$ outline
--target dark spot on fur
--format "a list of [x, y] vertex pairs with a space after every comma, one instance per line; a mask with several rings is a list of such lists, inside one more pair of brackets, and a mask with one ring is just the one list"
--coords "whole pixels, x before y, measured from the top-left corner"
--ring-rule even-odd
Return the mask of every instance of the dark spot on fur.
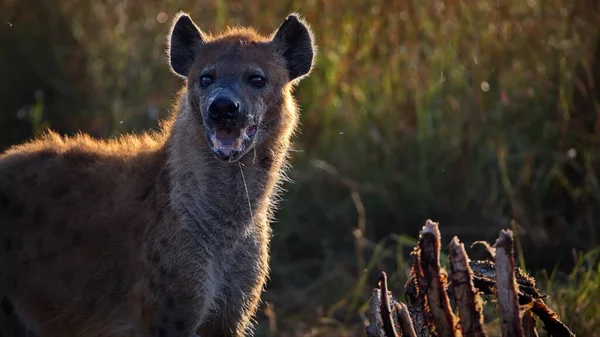
[[61, 273], [62, 279], [65, 284], [68, 284], [72, 282], [74, 278], [74, 271], [70, 269], [66, 269], [68, 270], [65, 270]]
[[176, 330], [180, 331], [184, 331], [185, 329], [185, 321], [182, 319], [177, 319], [175, 322], [175, 326]]
[[45, 215], [43, 210], [38, 206], [36, 206], [34, 210], [34, 221], [32, 225], [34, 229], [38, 229], [42, 227], [44, 221]]
[[167, 275], [167, 269], [164, 265], [160, 267], [159, 272], [159, 276], [161, 281], [165, 281], [163, 280], [166, 279]]
[[166, 292], [167, 286], [164, 279], [162, 278], [161, 277], [158, 281], [158, 290], [161, 292]]
[[172, 295], [167, 295], [165, 302], [165, 306], [170, 309], [174, 307], [175, 303], [174, 299]]
[[7, 288], [12, 291], [15, 291], [17, 288], [18, 284], [17, 280], [14, 276], [10, 275], [7, 275], [6, 280]]
[[98, 240], [100, 240], [100, 242], [111, 242], [112, 240], [111, 235], [108, 231], [104, 231], [100, 233], [98, 237]]
[[168, 242], [166, 238], [162, 238], [161, 240], [160, 238], [160, 245], [164, 247], [166, 247], [168, 244]]
[[4, 193], [0, 193], [0, 207], [4, 209], [8, 209], [10, 203], [8, 198]]
[[3, 241], [3, 245], [4, 249], [7, 253], [11, 252], [13, 247], [13, 244], [10, 238], [5, 238]]
[[22, 216], [24, 207], [21, 204], [12, 202], [9, 206], [11, 207], [8, 207], [9, 211], [9, 213], [16, 217], [18, 217]]
[[176, 273], [174, 268], [170, 268], [169, 266], [165, 265], [161, 265], [159, 272], [160, 276], [160, 278], [164, 280], [168, 278], [169, 279], [173, 279], [176, 277]]
[[0, 333], [0, 337], [4, 336], [9, 337], [35, 337], [37, 336], [28, 329], [23, 323], [15, 312], [13, 303], [6, 297], [3, 297], [1, 305], [3, 313], [4, 313], [2, 321], [5, 324], [7, 324], [12, 327], [12, 333], [9, 335], [5, 335]]
[[166, 337], [167, 333], [165, 328], [159, 328], [158, 331], [158, 336], [161, 337]]
[[[137, 224], [139, 225], [135, 225], [133, 230], [134, 235], [136, 238], [141, 237], [144, 233], [144, 226]], [[133, 221], [134, 220], [130, 221], [133, 222]]]
[[112, 299], [116, 300], [120, 299], [125, 291], [126, 287], [126, 280], [125, 273], [120, 265], [112, 274], [113, 276], [108, 284], [112, 284], [109, 295]]
[[73, 234], [71, 242], [74, 246], [79, 246], [81, 245], [83, 240], [83, 236], [81, 232], [79, 231], [75, 231]]
[[267, 168], [269, 168], [272, 166], [273, 162], [273, 158], [270, 156], [264, 156], [260, 158], [259, 161], [260, 166]]
[[154, 189], [155, 187], [155, 183], [153, 183], [149, 185], [140, 196], [139, 199], [143, 201], [147, 199], [150, 195]]
[[151, 276], [149, 282], [149, 289], [154, 293], [158, 292], [157, 291], [158, 286], [156, 280], [153, 276]]
[[14, 311], [14, 309], [12, 303], [5, 297], [2, 298], [2, 304], [1, 302], [2, 309], [5, 315], [9, 317], [13, 315]]
[[98, 161], [98, 157], [96, 154], [92, 154], [78, 151], [68, 151], [63, 154], [64, 158], [69, 160], [71, 165], [78, 166], [83, 166], [92, 164]]
[[58, 257], [58, 253], [56, 251], [52, 251], [43, 255], [40, 257], [40, 261], [44, 264], [51, 264], [55, 262]]
[[163, 315], [160, 320], [162, 322], [160, 323], [167, 324], [169, 321], [169, 317], [167, 315]]
[[159, 252], [156, 251], [152, 253], [151, 261], [154, 263], [159, 263], [160, 261], [160, 256]]
[[53, 234], [58, 237], [63, 237], [65, 234], [66, 230], [64, 224], [60, 223], [58, 224], [56, 224], [53, 230]]
[[51, 159], [56, 157], [57, 155], [57, 153], [56, 152], [52, 150], [46, 149], [47, 150], [42, 150], [38, 152], [38, 157], [39, 155], [40, 159]]
[[94, 297], [90, 297], [87, 301], [87, 306], [90, 310], [92, 309], [96, 309], [97, 303], [96, 299]]
[[55, 187], [52, 192], [52, 196], [57, 199], [62, 198], [68, 194], [69, 194], [70, 190], [70, 187], [63, 185], [59, 185]]
[[18, 252], [23, 250], [24, 245], [22, 240], [18, 239], [14, 241], [14, 250]]

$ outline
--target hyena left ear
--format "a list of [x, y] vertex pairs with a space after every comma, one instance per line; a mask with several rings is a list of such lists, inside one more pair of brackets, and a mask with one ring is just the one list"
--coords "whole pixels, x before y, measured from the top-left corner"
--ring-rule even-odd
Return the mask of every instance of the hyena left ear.
[[168, 53], [170, 65], [173, 71], [178, 75], [184, 78], [187, 78], [189, 70], [193, 64], [197, 51], [205, 43], [200, 31], [189, 16], [185, 13], [179, 12], [176, 16], [169, 35], [168, 44]]
[[303, 77], [309, 74], [313, 66], [316, 54], [316, 47], [314, 44], [313, 34], [308, 24], [296, 14], [290, 14], [274, 34], [271, 42], [275, 47], [284, 57], [289, 75], [289, 80], [292, 81]]

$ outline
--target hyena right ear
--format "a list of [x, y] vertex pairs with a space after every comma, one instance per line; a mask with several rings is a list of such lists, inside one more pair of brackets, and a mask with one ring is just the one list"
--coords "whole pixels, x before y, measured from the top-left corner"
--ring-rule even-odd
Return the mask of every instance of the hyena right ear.
[[190, 69], [194, 61], [198, 49], [205, 43], [203, 39], [202, 34], [187, 13], [179, 12], [176, 16], [168, 40], [168, 53], [171, 69], [178, 75], [186, 79]]
[[272, 42], [277, 50], [282, 54], [286, 64], [290, 81], [298, 81], [302, 78], [310, 73], [314, 64], [316, 55], [316, 48], [314, 41], [313, 34], [308, 24], [295, 13], [288, 16], [273, 35]]

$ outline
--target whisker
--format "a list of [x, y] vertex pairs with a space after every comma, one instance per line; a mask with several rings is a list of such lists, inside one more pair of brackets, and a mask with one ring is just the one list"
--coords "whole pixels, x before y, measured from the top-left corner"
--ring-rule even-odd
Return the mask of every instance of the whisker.
[[241, 163], [238, 160], [238, 165], [240, 169], [241, 174], [244, 186], [247, 199], [248, 203], [249, 211], [252, 218], [253, 218], [253, 213], [249, 196], [249, 194], [242, 167]]

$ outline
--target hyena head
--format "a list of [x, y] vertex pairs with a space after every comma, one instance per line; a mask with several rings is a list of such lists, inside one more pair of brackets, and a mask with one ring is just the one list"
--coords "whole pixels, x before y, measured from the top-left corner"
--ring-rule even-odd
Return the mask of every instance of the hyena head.
[[172, 71], [187, 80], [187, 89], [189, 105], [195, 117], [194, 122], [199, 123], [202, 134], [215, 157], [226, 162], [234, 162], [278, 132], [285, 124], [285, 104], [290, 87], [308, 74], [312, 68], [316, 52], [311, 31], [307, 24], [295, 14], [289, 15], [277, 30], [268, 37], [264, 37], [247, 28], [231, 29], [218, 36], [212, 36], [201, 31], [187, 14], [179, 13], [174, 21], [169, 38], [169, 58]]

